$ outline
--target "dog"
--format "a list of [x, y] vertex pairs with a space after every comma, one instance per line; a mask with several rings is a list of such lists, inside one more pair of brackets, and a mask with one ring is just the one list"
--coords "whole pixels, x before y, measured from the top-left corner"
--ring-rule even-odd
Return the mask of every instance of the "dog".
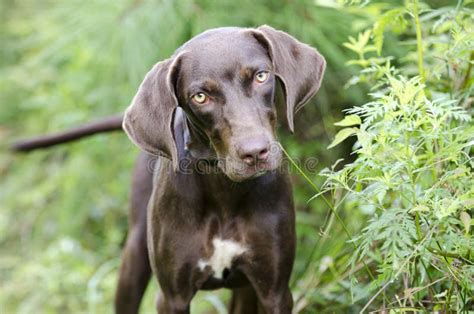
[[156, 276], [161, 289], [157, 304], [158, 313], [189, 313], [191, 301], [198, 290], [225, 288], [232, 289], [229, 313], [291, 313], [293, 302], [289, 285], [295, 254], [295, 217], [291, 184], [287, 170], [281, 167], [282, 151], [277, 139], [277, 110], [275, 102], [276, 89], [281, 86], [286, 107], [283, 111], [289, 128], [293, 132], [293, 115], [316, 94], [323, 78], [326, 62], [319, 52], [286, 33], [265, 25], [257, 28], [226, 27], [209, 30], [189, 40], [169, 58], [156, 64], [147, 74], [125, 114], [57, 135], [21, 142], [13, 146], [16, 151], [26, 151], [72, 140], [95, 133], [123, 129], [132, 141], [143, 151], [138, 158], [133, 175], [128, 237], [123, 252], [115, 303], [116, 313], [137, 313], [141, 299], [152, 274]]

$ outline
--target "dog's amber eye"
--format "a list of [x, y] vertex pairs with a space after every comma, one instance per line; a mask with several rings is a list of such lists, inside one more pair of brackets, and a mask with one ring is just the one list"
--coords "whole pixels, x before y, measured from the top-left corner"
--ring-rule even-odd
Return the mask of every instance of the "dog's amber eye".
[[262, 72], [258, 72], [255, 76], [256, 81], [259, 83], [263, 83], [268, 80], [269, 76], [269, 72], [265, 71], [260, 71]]
[[193, 96], [192, 95], [192, 99], [195, 103], [199, 104], [203, 104], [207, 102], [208, 98], [209, 97], [205, 94], [203, 93], [198, 93]]

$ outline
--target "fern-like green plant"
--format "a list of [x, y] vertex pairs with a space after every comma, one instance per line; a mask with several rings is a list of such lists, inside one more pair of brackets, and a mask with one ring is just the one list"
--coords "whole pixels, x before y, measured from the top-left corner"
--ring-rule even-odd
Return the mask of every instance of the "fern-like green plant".
[[[359, 58], [349, 63], [362, 67], [362, 71], [351, 83], [367, 82], [372, 85], [371, 102], [348, 109], [346, 117], [336, 125], [344, 127], [336, 136], [330, 148], [353, 136], [357, 138], [354, 148], [356, 159], [339, 170], [326, 169], [320, 173], [326, 178], [322, 191], [345, 195], [347, 210], [361, 210], [369, 216], [367, 224], [352, 241], [357, 247], [351, 258], [353, 269], [361, 260], [377, 270], [377, 278], [365, 286], [373, 293], [362, 309], [379, 308], [416, 311], [424, 309], [466, 312], [473, 309], [474, 269], [474, 240], [471, 229], [474, 203], [474, 189], [472, 149], [474, 142], [474, 127], [472, 123], [472, 52], [474, 48], [472, 11], [459, 2], [457, 6], [431, 10], [425, 5], [420, 17], [418, 0], [408, 2], [406, 6], [391, 8], [378, 19], [373, 28], [365, 31], [357, 39], [351, 38], [345, 46], [355, 52]], [[402, 32], [404, 36], [417, 38], [410, 53], [402, 60], [383, 56], [382, 51], [384, 32], [388, 26], [397, 28], [396, 35]], [[353, 287], [362, 284], [357, 278], [363, 276], [361, 271], [354, 271]], [[429, 35], [430, 41], [422, 41], [422, 32]], [[413, 17], [413, 28], [407, 27]]]

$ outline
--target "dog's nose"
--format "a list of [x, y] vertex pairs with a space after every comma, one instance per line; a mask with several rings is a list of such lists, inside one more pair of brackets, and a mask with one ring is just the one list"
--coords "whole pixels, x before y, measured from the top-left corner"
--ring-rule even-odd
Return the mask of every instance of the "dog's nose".
[[270, 143], [267, 139], [261, 138], [255, 138], [253, 139], [249, 139], [245, 141], [239, 146], [238, 150], [239, 156], [248, 166], [252, 166], [259, 162], [263, 162], [267, 161], [269, 154]]

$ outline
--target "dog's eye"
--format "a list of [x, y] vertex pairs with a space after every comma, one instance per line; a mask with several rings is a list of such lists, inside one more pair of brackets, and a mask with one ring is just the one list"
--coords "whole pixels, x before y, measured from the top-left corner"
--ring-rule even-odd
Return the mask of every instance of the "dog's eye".
[[263, 83], [268, 80], [269, 76], [269, 72], [267, 71], [260, 71], [262, 72], [258, 72], [255, 76], [256, 81], [259, 83]]
[[203, 104], [207, 102], [208, 100], [208, 96], [206, 94], [202, 93], [198, 93], [194, 95], [193, 94], [192, 99], [193, 101], [198, 104]]

